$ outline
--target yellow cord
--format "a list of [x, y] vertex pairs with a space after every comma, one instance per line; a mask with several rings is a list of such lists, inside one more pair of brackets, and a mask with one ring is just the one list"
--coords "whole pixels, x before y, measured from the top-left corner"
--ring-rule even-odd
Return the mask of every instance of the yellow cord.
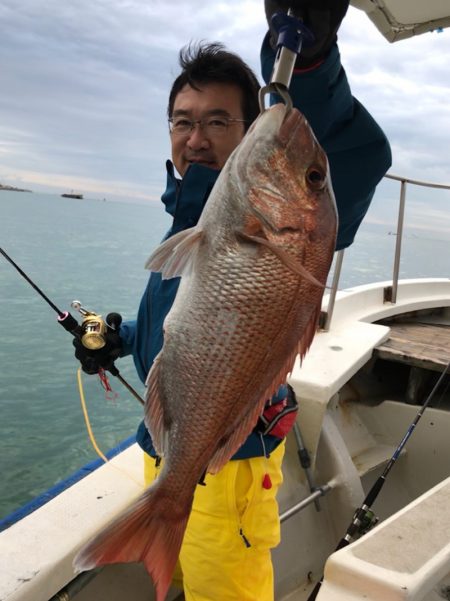
[[82, 379], [82, 375], [81, 368], [78, 368], [77, 373], [77, 379], [82, 409], [87, 429], [91, 443], [98, 455], [102, 458], [104, 462], [108, 464], [128, 477], [141, 487], [144, 483], [139, 481], [130, 474], [125, 470], [114, 464], [109, 462], [108, 458], [104, 454], [100, 449], [97, 443], [91, 426], [86, 403], [83, 386]]
[[80, 397], [83, 413], [89, 437], [94, 448], [97, 453], [104, 461], [106, 464], [108, 461], [108, 459], [103, 453], [98, 446], [93, 433], [91, 426], [87, 409], [83, 387], [81, 374], [81, 370], [82, 369], [78, 368], [77, 373], [77, 378]]

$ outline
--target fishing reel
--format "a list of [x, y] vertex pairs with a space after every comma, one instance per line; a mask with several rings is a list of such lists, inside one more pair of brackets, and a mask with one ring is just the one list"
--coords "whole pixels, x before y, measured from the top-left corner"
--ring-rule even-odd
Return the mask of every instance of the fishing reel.
[[[102, 349], [111, 340], [107, 341], [108, 330], [118, 333], [122, 320], [121, 314], [115, 313], [109, 313], [104, 321], [101, 315], [95, 313], [87, 310], [82, 307], [80, 301], [74, 300], [70, 305], [83, 316], [83, 320], [81, 324], [76, 324], [76, 320], [72, 319], [76, 325], [76, 333], [72, 332], [75, 336], [79, 338], [83, 346], [88, 349], [94, 351]], [[109, 355], [109, 362], [104, 368], [98, 372], [102, 381], [104, 387], [107, 392], [112, 391], [105, 376], [104, 369], [107, 369], [113, 376], [117, 377], [133, 396], [144, 406], [145, 402], [132, 386], [120, 375], [119, 371], [114, 364], [114, 359], [119, 356], [119, 347], [116, 342], [114, 353]], [[60, 322], [64, 325], [63, 321]]]
[[354, 539], [358, 536], [361, 537], [374, 527], [378, 523], [379, 519], [375, 514], [371, 508], [364, 504], [364, 505], [357, 509], [354, 514], [352, 521], [347, 531], [347, 535], [350, 539]]
[[358, 530], [359, 535], [361, 536], [365, 534], [375, 526], [379, 521], [379, 519], [371, 509], [365, 509], [363, 516], [360, 516], [360, 524]]
[[80, 326], [80, 338], [83, 346], [90, 350], [98, 350], [104, 347], [106, 343], [106, 335], [108, 326], [116, 330], [120, 326], [121, 316], [114, 313], [108, 314], [106, 323], [100, 315], [82, 308], [80, 301], [74, 300], [70, 305], [83, 316], [83, 320]]

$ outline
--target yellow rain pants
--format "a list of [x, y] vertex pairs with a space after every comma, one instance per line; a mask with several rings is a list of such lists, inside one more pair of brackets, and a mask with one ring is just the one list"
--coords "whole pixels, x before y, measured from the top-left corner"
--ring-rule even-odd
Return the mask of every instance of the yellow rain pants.
[[[270, 550], [280, 542], [280, 529], [276, 494], [282, 482], [281, 467], [285, 446], [283, 441], [268, 458], [262, 457], [229, 461], [217, 475], [207, 474], [205, 480], [206, 486], [197, 485], [192, 509], [179, 558], [181, 572], [177, 569], [173, 584], [183, 587], [186, 601], [274, 601], [273, 571]], [[144, 469], [146, 484], [150, 484], [161, 470], [154, 467], [156, 461], [144, 452]], [[262, 486], [264, 477], [268, 472], [273, 487], [267, 489]], [[182, 573], [182, 585], [179, 579]]]

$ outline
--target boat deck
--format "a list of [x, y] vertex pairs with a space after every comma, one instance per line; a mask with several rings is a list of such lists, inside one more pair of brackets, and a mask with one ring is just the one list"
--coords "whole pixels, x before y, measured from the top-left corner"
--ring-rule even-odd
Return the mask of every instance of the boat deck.
[[407, 317], [398, 321], [392, 321], [384, 320], [384, 324], [390, 327], [389, 337], [374, 349], [376, 357], [390, 361], [399, 362], [410, 366], [409, 378], [406, 393], [406, 402], [416, 404], [422, 395], [424, 384], [430, 380], [430, 372], [444, 372], [450, 361], [450, 323], [448, 319], [431, 315], [420, 318]]
[[442, 371], [450, 360], [450, 324], [423, 322], [413, 321], [392, 322], [388, 324], [391, 329], [389, 338], [375, 349], [380, 358], [392, 360], [435, 371]]

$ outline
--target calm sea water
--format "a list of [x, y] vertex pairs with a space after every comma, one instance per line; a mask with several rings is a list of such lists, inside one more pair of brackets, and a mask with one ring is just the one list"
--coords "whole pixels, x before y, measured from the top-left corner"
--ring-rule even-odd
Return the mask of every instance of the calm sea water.
[[[0, 258], [0, 519], [97, 456], [88, 438], [82, 414], [76, 380], [77, 363], [73, 355], [71, 336], [57, 324], [54, 312], [4, 258]], [[70, 307], [71, 300], [78, 299], [87, 308], [105, 315], [111, 311], [119, 311], [126, 320], [134, 317], [149, 274], [142, 265], [169, 226], [169, 218], [158, 203], [136, 204], [91, 200], [66, 199], [52, 195], [0, 191], [0, 245], [59, 308], [76, 314]], [[100, 447], [104, 452], [134, 433], [143, 413], [140, 404], [111, 376], [111, 383], [119, 397], [108, 401], [96, 376], [84, 376], [84, 385], [93, 431]], [[389, 279], [395, 239], [385, 226], [363, 225], [354, 245], [347, 251], [341, 282], [342, 287]], [[405, 236], [401, 277], [450, 276], [449, 242], [425, 233]], [[135, 373], [132, 359], [126, 358], [117, 363], [122, 375], [142, 394], [143, 388]]]

